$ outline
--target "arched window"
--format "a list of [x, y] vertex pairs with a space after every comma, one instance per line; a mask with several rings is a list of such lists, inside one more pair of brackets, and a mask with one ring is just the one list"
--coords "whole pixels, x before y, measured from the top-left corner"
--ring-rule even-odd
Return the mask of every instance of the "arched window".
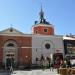
[[14, 47], [14, 44], [12, 43], [10, 43], [6, 46], [9, 47]]

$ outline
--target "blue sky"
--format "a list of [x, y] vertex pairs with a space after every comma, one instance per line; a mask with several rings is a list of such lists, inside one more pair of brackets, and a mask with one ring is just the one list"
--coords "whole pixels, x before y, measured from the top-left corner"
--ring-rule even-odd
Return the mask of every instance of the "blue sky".
[[37, 20], [38, 22], [39, 18], [39, 14], [41, 5], [42, 2], [43, 10], [45, 15], [45, 19], [50, 22], [50, 23], [54, 25], [55, 33], [55, 34], [59, 35], [63, 35], [71, 33], [71, 34], [75, 35], [75, 0], [0, 0], [0, 31], [10, 27], [12, 23], [12, 27], [14, 27], [16, 29], [21, 31], [22, 32], [27, 33], [25, 34], [29, 33], [31, 34], [32, 32], [31, 27], [32, 29], [32, 25], [34, 25], [34, 21]]

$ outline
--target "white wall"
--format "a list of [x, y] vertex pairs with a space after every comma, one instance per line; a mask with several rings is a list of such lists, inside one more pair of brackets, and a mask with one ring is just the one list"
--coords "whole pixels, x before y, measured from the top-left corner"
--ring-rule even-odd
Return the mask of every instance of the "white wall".
[[[63, 45], [63, 40], [61, 36], [53, 36], [49, 35], [51, 36], [38, 35], [33, 35], [32, 38], [32, 64], [35, 64], [36, 62], [36, 57], [40, 59], [42, 53], [44, 56], [44, 57], [48, 57], [46, 56], [50, 57], [50, 54], [54, 54], [56, 51], [57, 50], [61, 50], [58, 52], [63, 53], [64, 48]], [[46, 43], [49, 43], [50, 45], [50, 49], [46, 49], [45, 46]], [[37, 49], [37, 50], [36, 51], [36, 49]], [[38, 63], [39, 65], [39, 62]]]

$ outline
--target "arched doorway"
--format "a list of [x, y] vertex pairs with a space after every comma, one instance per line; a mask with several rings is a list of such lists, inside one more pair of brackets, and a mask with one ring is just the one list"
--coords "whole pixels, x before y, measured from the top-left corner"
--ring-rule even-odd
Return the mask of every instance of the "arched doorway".
[[6, 66], [11, 66], [11, 64], [14, 65], [16, 65], [18, 60], [17, 59], [18, 47], [16, 42], [12, 40], [9, 40], [4, 43], [3, 52], [3, 63], [5, 66], [6, 69], [8, 67]]

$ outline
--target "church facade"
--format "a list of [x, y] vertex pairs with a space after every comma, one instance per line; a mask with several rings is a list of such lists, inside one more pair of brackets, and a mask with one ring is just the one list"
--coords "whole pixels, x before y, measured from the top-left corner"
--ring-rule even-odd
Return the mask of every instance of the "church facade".
[[32, 58], [32, 37], [29, 35], [25, 35], [21, 33], [17, 32], [13, 29], [12, 33], [11, 31], [10, 33], [10, 29], [8, 29], [4, 31], [3, 31], [1, 36], [0, 34], [0, 42], [1, 40], [0, 45], [0, 64], [5, 65], [8, 58], [12, 58], [13, 56], [15, 65], [20, 64], [18, 65], [27, 64], [31, 64]]
[[[45, 59], [47, 57], [52, 59], [55, 63], [57, 65], [56, 61], [57, 62], [59, 63], [62, 60], [63, 60], [64, 55], [65, 53], [64, 54], [64, 49], [63, 36], [57, 35], [54, 34], [54, 29], [53, 25], [46, 21], [46, 19], [44, 19], [44, 13], [41, 7], [41, 10], [39, 14], [40, 14], [40, 19], [37, 23], [37, 21], [35, 21], [35, 25], [32, 26], [32, 34], [25, 34], [19, 31], [14, 28], [11, 27], [2, 31], [0, 31], [0, 65], [2, 65], [6, 67], [7, 63], [7, 60], [13, 58], [14, 60], [14, 65], [18, 66], [23, 65], [21, 66], [26, 65], [36, 64], [40, 65], [40, 61], [42, 54]], [[59, 59], [59, 62], [58, 61]]]

